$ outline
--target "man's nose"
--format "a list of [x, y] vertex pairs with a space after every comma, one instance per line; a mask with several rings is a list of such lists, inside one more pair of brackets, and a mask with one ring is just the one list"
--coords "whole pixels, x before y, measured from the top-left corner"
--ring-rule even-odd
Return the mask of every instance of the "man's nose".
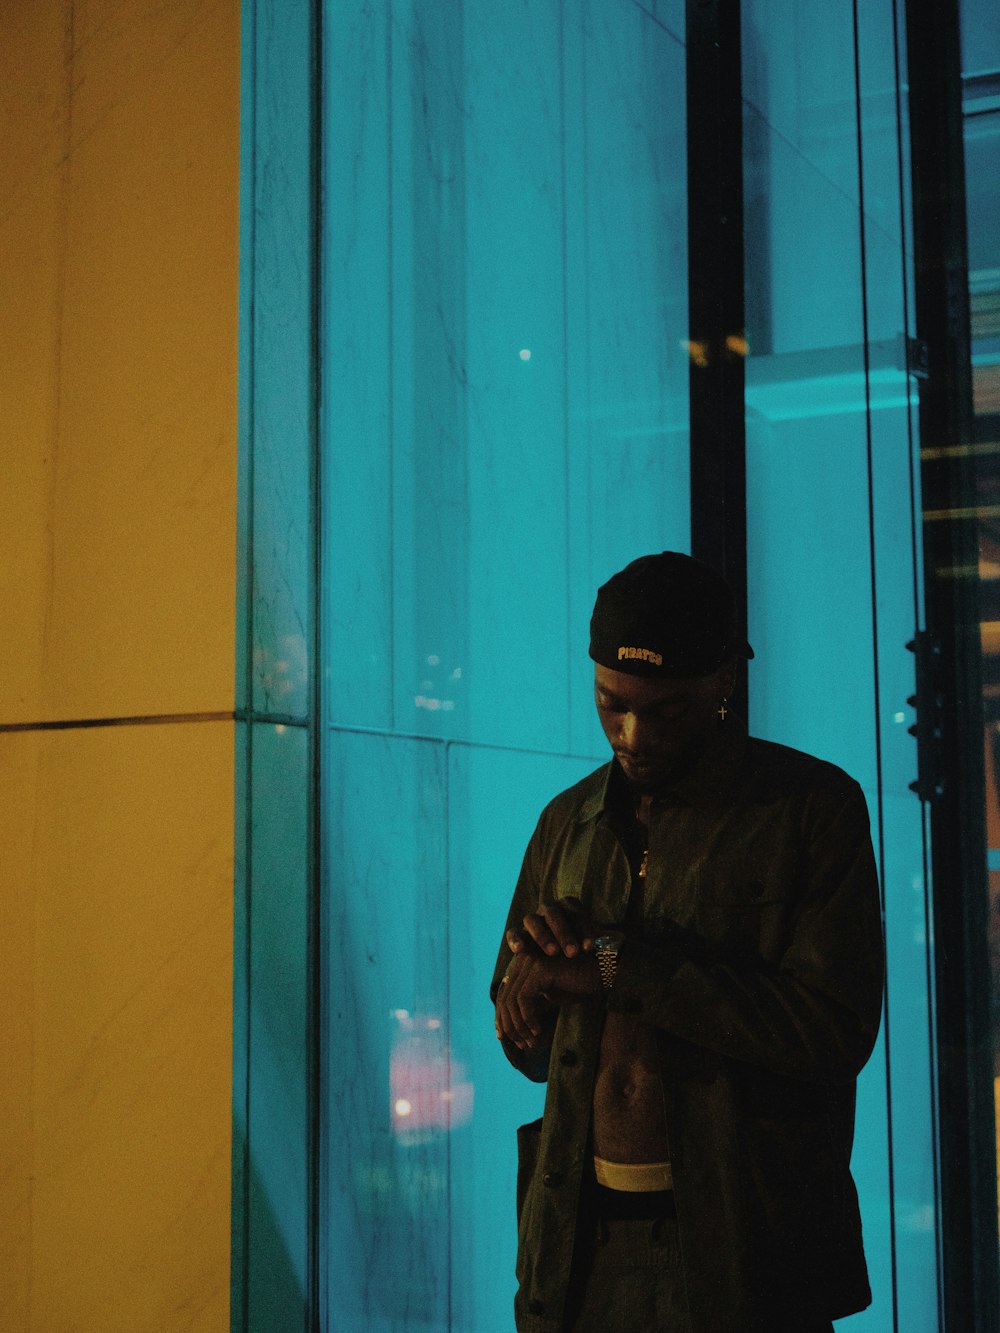
[[640, 721], [633, 712], [625, 712], [622, 717], [620, 735], [620, 742], [623, 748], [630, 752], [637, 752], [640, 735]]

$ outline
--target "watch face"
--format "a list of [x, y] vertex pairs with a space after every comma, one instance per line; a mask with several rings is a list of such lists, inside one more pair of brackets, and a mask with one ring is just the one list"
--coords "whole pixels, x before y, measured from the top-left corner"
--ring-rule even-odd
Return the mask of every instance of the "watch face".
[[616, 932], [599, 936], [595, 941], [595, 950], [613, 950], [618, 948], [622, 942], [624, 937], [620, 932]]

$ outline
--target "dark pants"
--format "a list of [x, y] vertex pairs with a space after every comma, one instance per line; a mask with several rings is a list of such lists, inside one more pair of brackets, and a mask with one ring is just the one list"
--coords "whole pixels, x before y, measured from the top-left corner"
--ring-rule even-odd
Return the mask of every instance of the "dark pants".
[[597, 1195], [605, 1198], [591, 1198], [583, 1211], [578, 1231], [564, 1333], [617, 1333], [635, 1329], [636, 1333], [690, 1333], [676, 1221], [669, 1195], [646, 1199], [645, 1217], [616, 1217], [616, 1208], [606, 1206], [607, 1193], [598, 1188]]
[[[626, 1201], [623, 1209], [608, 1204], [609, 1193], [591, 1185], [578, 1229], [563, 1333], [690, 1333], [692, 1326], [687, 1306], [676, 1219], [671, 1195], [646, 1196], [639, 1207], [647, 1216], [619, 1217], [615, 1213], [632, 1211]], [[771, 1322], [767, 1333], [835, 1333], [831, 1321], [796, 1320]]]
[[689, 1333], [691, 1326], [686, 1304], [675, 1218], [602, 1221], [597, 1224], [589, 1247], [590, 1264], [581, 1263], [579, 1286], [570, 1296], [570, 1315], [565, 1325], [566, 1333], [618, 1333], [627, 1330], [672, 1333]]

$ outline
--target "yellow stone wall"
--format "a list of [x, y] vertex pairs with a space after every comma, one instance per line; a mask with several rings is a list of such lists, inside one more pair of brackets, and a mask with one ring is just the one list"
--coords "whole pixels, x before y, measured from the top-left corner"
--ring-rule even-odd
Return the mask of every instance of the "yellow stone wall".
[[232, 973], [239, 23], [239, 0], [183, 0], [167, 6], [132, 0], [0, 0], [0, 458], [3, 504], [0, 525], [0, 1016], [0, 1328], [33, 1332], [228, 1328]]

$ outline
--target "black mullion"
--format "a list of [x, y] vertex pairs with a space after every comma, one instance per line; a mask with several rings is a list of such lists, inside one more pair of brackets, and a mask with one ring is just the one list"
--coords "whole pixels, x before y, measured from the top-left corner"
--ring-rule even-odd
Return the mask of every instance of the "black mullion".
[[[692, 554], [721, 571], [734, 590], [742, 623], [746, 624], [747, 582], [746, 470], [744, 412], [745, 346], [743, 239], [743, 158], [740, 11], [738, 0], [686, 0], [689, 332], [690, 370], [690, 489]], [[736, 710], [747, 715], [747, 683], [744, 665], [737, 685]]]

